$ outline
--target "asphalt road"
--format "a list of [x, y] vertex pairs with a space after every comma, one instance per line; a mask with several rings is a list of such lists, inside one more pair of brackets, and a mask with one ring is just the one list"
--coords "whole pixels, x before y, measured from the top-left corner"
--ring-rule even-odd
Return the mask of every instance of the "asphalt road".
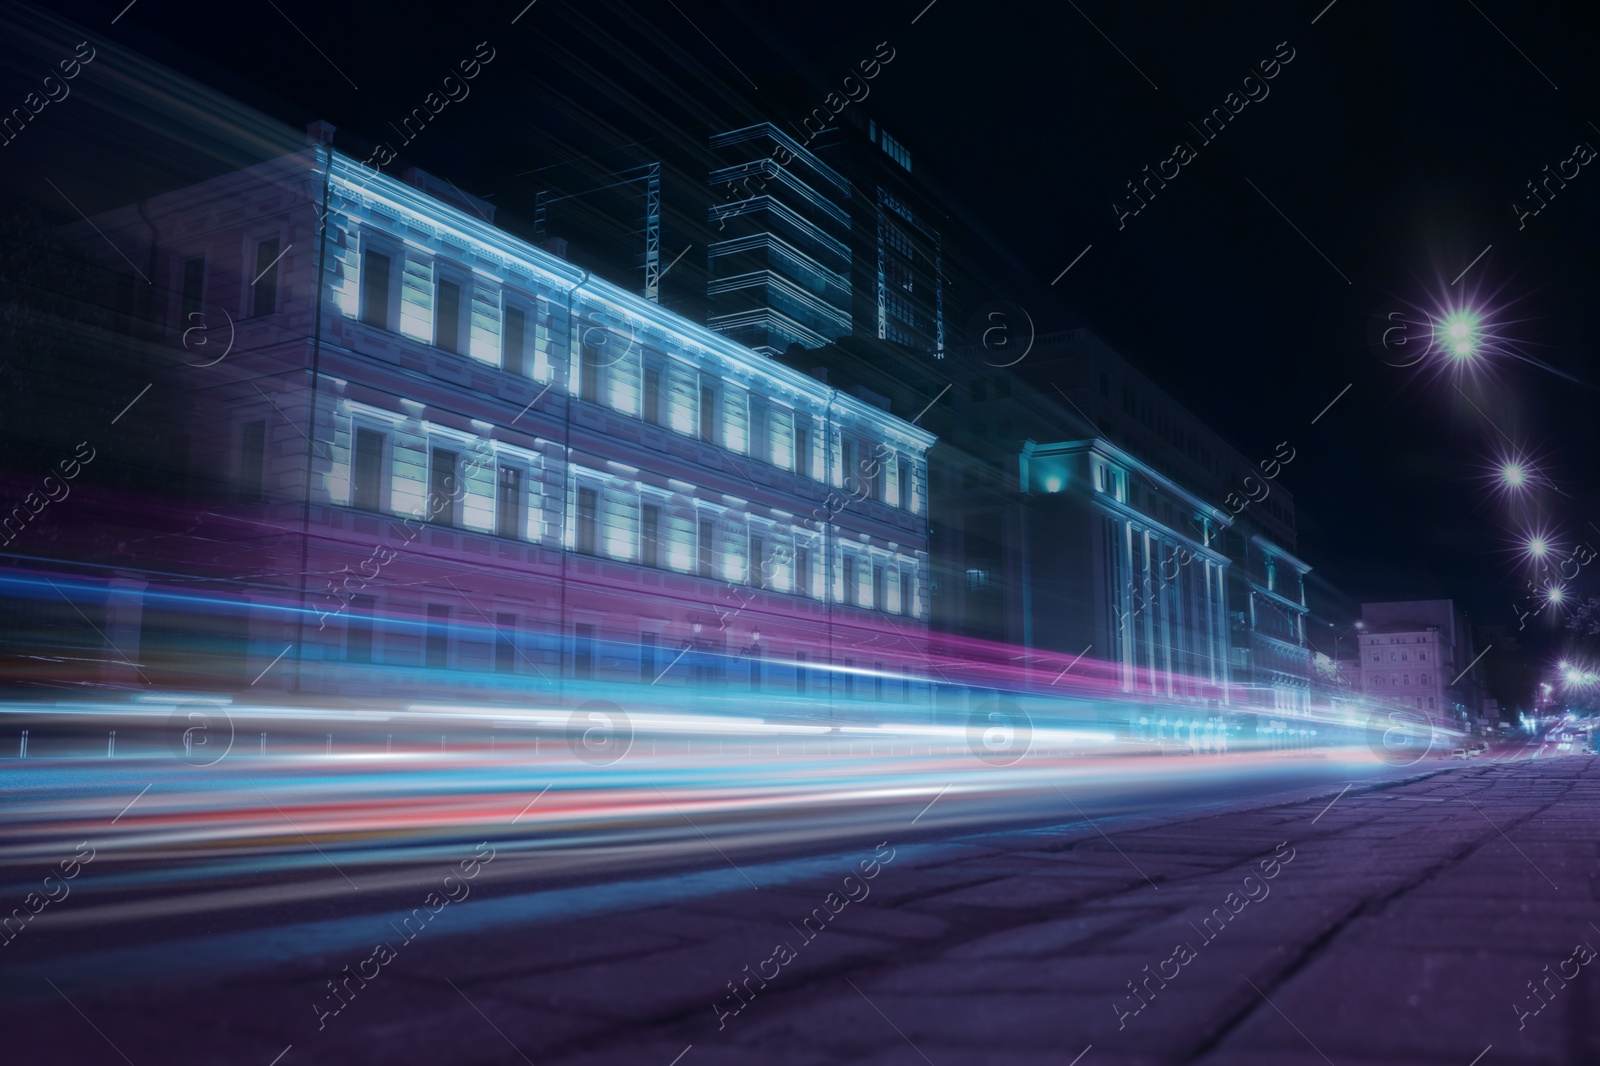
[[[1394, 805], [1374, 801], [1458, 778], [1526, 774], [1535, 783], [1588, 759], [1461, 761], [1435, 758], [1397, 767], [1364, 750], [1215, 756], [1080, 756], [1038, 752], [998, 765], [961, 750], [908, 744], [876, 751], [689, 749], [592, 765], [563, 752], [305, 756], [193, 766], [160, 759], [13, 763], [5, 780], [8, 816], [0, 867], [15, 918], [4, 948], [4, 1025], [29, 1062], [316, 1062], [656, 1062], [666, 1066], [689, 1044], [700, 1061], [896, 1061], [916, 1043], [931, 1061], [1030, 1061], [1057, 1022], [1033, 1019], [1002, 1040], [983, 1017], [951, 1029], [957, 1008], [931, 1010], [925, 1035], [830, 1045], [818, 1032], [790, 1033], [820, 980], [891, 973], [912, 961], [957, 975], [979, 973], [963, 946], [989, 935], [1029, 947], [1011, 962], [1034, 976], [1028, 989], [983, 985], [984, 1011], [1021, 1011], [1060, 973], [1074, 988], [1086, 981], [1061, 923], [1080, 908], [1174, 906], [1243, 875], [1282, 839], [1346, 825], [1350, 813], [1411, 811], [1408, 832], [1450, 818], [1439, 838], [1499, 832], [1447, 794]], [[790, 964], [773, 961], [774, 935], [805, 936], [814, 907], [855, 891], [852, 933], [836, 925]], [[772, 990], [768, 1021], [726, 1041], [733, 983], [765, 969]], [[1170, 948], [1105, 981], [1081, 1023], [1096, 1033], [1129, 982], [1171, 954]], [[1339, 841], [1346, 857], [1296, 864], [1334, 874], [1371, 865], [1360, 826]], [[1207, 1036], [1167, 1037], [1158, 1057], [1100, 1061], [1183, 1061], [1211, 1051]], [[1202, 1034], [1216, 1030], [1205, 1011], [1183, 1023]], [[457, 1048], [445, 1036], [470, 1025], [472, 1036]]]

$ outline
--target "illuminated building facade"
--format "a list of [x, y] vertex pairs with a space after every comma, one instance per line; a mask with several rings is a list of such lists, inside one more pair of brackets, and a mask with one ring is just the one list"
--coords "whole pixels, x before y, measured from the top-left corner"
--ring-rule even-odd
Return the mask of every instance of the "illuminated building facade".
[[[413, 695], [419, 688], [571, 685], [611, 681], [825, 696], [915, 700], [927, 629], [927, 432], [631, 294], [493, 226], [491, 207], [415, 171], [403, 183], [332, 150], [332, 127], [314, 123], [311, 149], [97, 218], [112, 240], [163, 239], [151, 257], [164, 297], [167, 347], [188, 347], [179, 322], [230, 319], [236, 334], [192, 431], [211, 522], [222, 513], [240, 530], [256, 598], [246, 639], [253, 669], [289, 648], [284, 664], [261, 686], [358, 695]], [[119, 600], [113, 627], [136, 633], [143, 596]]]
[[1362, 603], [1363, 630], [1360, 635], [1360, 687], [1370, 701], [1426, 714], [1436, 720], [1448, 719], [1464, 727], [1475, 724], [1482, 708], [1470, 627], [1450, 599]]
[[853, 118], [827, 130], [808, 148], [768, 121], [718, 134], [710, 142], [721, 164], [708, 175], [714, 198], [708, 214], [717, 235], [709, 247], [708, 326], [761, 352], [778, 356], [794, 344], [811, 350], [850, 336], [882, 340], [898, 348], [942, 358], [946, 345], [946, 285], [942, 233], [932, 225], [921, 184], [912, 182], [910, 152], [872, 119]]
[[1019, 461], [1022, 498], [1020, 612], [1024, 646], [1075, 655], [1082, 653], [1119, 666], [1123, 690], [1162, 698], [1224, 702], [1228, 694], [1228, 632], [1225, 609], [1229, 559], [1212, 545], [1224, 514], [1108, 441], [1091, 438], [1053, 443], [1022, 442]]
[[1244, 571], [1247, 593], [1246, 599], [1249, 681], [1258, 687], [1258, 700], [1286, 713], [1302, 713], [1310, 709], [1313, 663], [1305, 629], [1308, 612], [1304, 577], [1312, 568], [1260, 534], [1251, 534], [1246, 545]]
[[[1312, 568], [1294, 556], [1296, 542], [1294, 498], [1276, 477], [1293, 464], [1293, 446], [1289, 441], [1254, 461], [1223, 439], [1088, 330], [1078, 329], [1036, 337], [1033, 357], [1051, 362], [1054, 384], [1079, 418], [1088, 419], [1098, 434], [1216, 507], [1221, 519], [1210, 535], [1209, 546], [1229, 559], [1226, 596], [1231, 680], [1254, 689], [1249, 701], [1289, 713], [1305, 712], [1310, 703], [1312, 660], [1306, 637], [1307, 604], [1304, 577]], [[1163, 503], [1160, 513], [1183, 525], [1192, 537], [1201, 533], [1196, 520]]]

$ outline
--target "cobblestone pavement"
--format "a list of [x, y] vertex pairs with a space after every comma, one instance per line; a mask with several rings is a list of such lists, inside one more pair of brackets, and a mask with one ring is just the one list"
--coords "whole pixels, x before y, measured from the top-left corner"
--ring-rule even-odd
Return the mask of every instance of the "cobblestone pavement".
[[1410, 778], [1302, 799], [905, 843], [811, 859], [774, 879], [779, 864], [741, 868], [757, 886], [673, 898], [635, 894], [633, 903], [556, 921], [501, 918], [490, 927], [388, 934], [389, 959], [366, 948], [173, 983], [153, 974], [134, 989], [61, 983], [55, 999], [12, 1000], [0, 1014], [10, 1063], [164, 1063], [559, 1063], [703, 1066], [728, 1063], [1023, 1064], [1441, 1064], [1600, 1063], [1600, 978], [1586, 970], [1600, 939], [1600, 770], [1588, 756], [1501, 764], [1420, 765]]

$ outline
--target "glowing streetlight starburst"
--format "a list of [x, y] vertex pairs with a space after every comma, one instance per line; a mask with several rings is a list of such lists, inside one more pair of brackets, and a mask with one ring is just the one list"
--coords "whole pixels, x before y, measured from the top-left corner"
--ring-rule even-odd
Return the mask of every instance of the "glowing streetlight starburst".
[[1457, 360], [1466, 360], [1476, 354], [1479, 345], [1480, 321], [1478, 316], [1469, 311], [1457, 310], [1446, 315], [1436, 328], [1436, 333], [1440, 335], [1443, 346], [1447, 353]]
[[1506, 487], [1514, 489], [1523, 487], [1527, 480], [1527, 472], [1521, 463], [1513, 461], [1503, 464], [1500, 470], [1501, 481]]
[[1546, 540], [1541, 536], [1535, 536], [1529, 540], [1527, 545], [1529, 553], [1536, 558], [1541, 558], [1547, 554], [1549, 546]]
[[1560, 585], [1552, 585], [1546, 591], [1546, 597], [1549, 603], [1558, 605], [1564, 600], [1564, 588]]

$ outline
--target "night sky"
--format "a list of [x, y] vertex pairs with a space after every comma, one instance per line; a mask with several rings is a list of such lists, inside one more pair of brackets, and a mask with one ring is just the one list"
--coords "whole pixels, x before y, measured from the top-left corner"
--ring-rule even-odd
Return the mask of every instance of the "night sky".
[[[1313, 564], [1312, 608], [1320, 620], [1344, 622], [1361, 600], [1454, 596], [1478, 622], [1517, 625], [1512, 603], [1527, 576], [1515, 547], [1530, 524], [1542, 524], [1559, 546], [1600, 542], [1592, 361], [1596, 166], [1567, 161], [1581, 143], [1600, 147], [1590, 26], [1560, 7], [1493, 0], [1382, 5], [1360, 0], [1263, 5], [1040, 4], [771, 2], [751, 11], [682, 0], [661, 5], [585, 4], [576, 10], [613, 25], [636, 21], [631, 38], [651, 59], [759, 101], [772, 53], [825, 78], [890, 40], [897, 57], [876, 81], [869, 111], [909, 146], [919, 171], [936, 174], [1021, 272], [1014, 295], [1043, 330], [1087, 325], [1249, 457], [1267, 456], [1285, 439], [1298, 453], [1280, 480], [1296, 496], [1301, 557]], [[239, 13], [143, 0], [110, 26], [124, 2], [57, 5], [63, 14], [295, 125], [319, 115], [352, 132], [378, 136], [480, 40], [490, 39], [498, 57], [476, 85], [477, 99], [445, 114], [411, 159], [470, 188], [540, 120], [527, 79], [574, 30], [560, 0], [541, 0], [510, 25], [526, 0], [449, 8], [385, 5], [241, 4]], [[1465, 302], [1487, 310], [1488, 348], [1466, 370], [1394, 343], [1402, 334], [1426, 341], [1426, 314]], [[1517, 507], [1490, 490], [1494, 456], [1515, 449], [1554, 481]], [[1158, 169], [1185, 142], [1195, 154], [1121, 230], [1113, 204], [1135, 207], [1124, 184]], [[1549, 169], [1573, 175], [1520, 226], [1513, 204], [1538, 207], [1525, 186]], [[1240, 111], [1210, 143], [1190, 125], [1232, 101]], [[664, 103], [694, 137], [695, 100]], [[1586, 571], [1567, 591], [1584, 595], [1595, 582]]]

